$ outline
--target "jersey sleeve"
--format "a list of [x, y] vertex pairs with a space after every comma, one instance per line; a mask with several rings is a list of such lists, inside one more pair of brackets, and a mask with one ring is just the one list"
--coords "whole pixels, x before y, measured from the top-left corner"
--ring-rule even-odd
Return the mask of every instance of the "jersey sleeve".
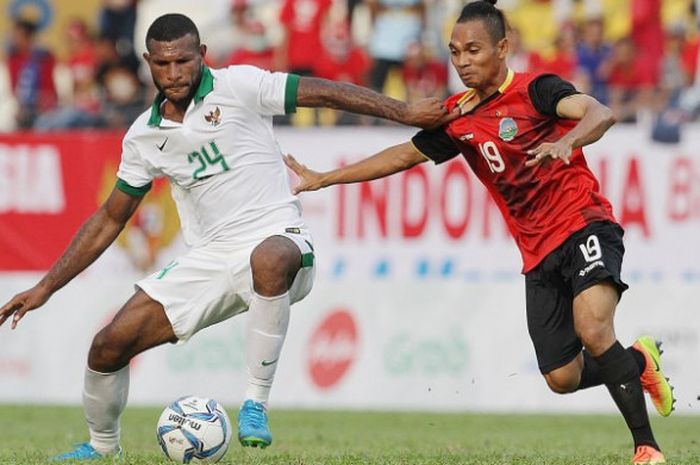
[[117, 174], [117, 182], [116, 187], [120, 190], [132, 196], [143, 196], [149, 191], [152, 185], [153, 177], [146, 164], [140, 156], [137, 151], [134, 143], [126, 136], [122, 144], [122, 153], [120, 165]]
[[280, 115], [296, 112], [298, 84], [300, 79], [298, 75], [279, 72], [271, 72], [249, 65], [234, 65], [227, 69], [226, 78], [233, 93], [241, 100], [245, 107], [256, 113], [267, 116]]
[[445, 131], [443, 127], [435, 130], [422, 130], [412, 137], [412, 142], [415, 148], [423, 155], [437, 164], [442, 163], [451, 159], [458, 155], [460, 151], [458, 147]]
[[562, 79], [558, 76], [553, 74], [545, 74], [536, 78], [529, 84], [528, 91], [531, 100], [536, 110], [543, 115], [552, 116], [557, 116], [556, 108], [559, 101], [566, 97], [580, 93], [576, 89], [571, 83]]

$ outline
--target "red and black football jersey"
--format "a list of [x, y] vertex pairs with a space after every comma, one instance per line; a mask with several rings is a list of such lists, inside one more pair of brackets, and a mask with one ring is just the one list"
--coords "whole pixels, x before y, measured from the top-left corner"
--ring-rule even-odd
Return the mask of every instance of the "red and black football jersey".
[[[524, 273], [530, 271], [548, 254], [560, 245], [572, 234], [592, 222], [604, 220], [615, 221], [610, 203], [599, 191], [599, 184], [587, 165], [581, 149], [573, 149], [570, 165], [550, 159], [534, 167], [524, 166], [529, 157], [526, 152], [545, 142], [556, 142], [575, 126], [578, 121], [562, 119], [556, 116], [556, 106], [561, 99], [577, 93], [573, 85], [552, 74], [539, 75], [526, 73], [515, 73], [509, 70], [507, 78], [497, 92], [446, 126], [436, 130], [422, 130], [413, 137], [412, 142], [419, 151], [437, 163], [442, 163], [462, 153], [477, 176], [490, 192], [503, 215], [522, 255]], [[467, 102], [475, 95], [471, 89], [446, 99], [445, 107], [450, 110]]]

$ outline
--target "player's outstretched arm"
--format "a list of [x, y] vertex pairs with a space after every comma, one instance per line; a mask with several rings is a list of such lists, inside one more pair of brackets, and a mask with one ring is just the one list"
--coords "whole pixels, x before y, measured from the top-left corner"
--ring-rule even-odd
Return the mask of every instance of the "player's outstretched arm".
[[423, 99], [413, 104], [409, 104], [394, 99], [367, 88], [347, 83], [309, 77], [300, 77], [297, 97], [297, 107], [326, 107], [356, 113], [379, 117], [404, 124], [428, 129], [438, 127], [451, 121], [460, 116], [458, 107], [450, 114], [436, 97]]
[[291, 155], [286, 155], [284, 160], [287, 166], [299, 176], [299, 182], [293, 189], [294, 194], [306, 191], [312, 191], [337, 184], [345, 184], [373, 180], [406, 170], [428, 159], [419, 153], [409, 141], [386, 149], [374, 155], [352, 164], [327, 172], [315, 172], [299, 162]]
[[580, 120], [576, 126], [557, 142], [551, 143], [544, 143], [527, 153], [534, 157], [526, 162], [526, 166], [532, 166], [540, 163], [547, 158], [559, 158], [567, 165], [573, 149], [590, 144], [600, 139], [603, 135], [615, 122], [614, 114], [608, 107], [600, 103], [594, 98], [584, 94], [575, 94], [560, 100], [556, 108], [558, 117], [566, 119]]
[[108, 199], [96, 212], [92, 214], [78, 230], [71, 242], [65, 251], [39, 283], [30, 289], [14, 296], [9, 302], [0, 308], [0, 326], [12, 315], [12, 329], [16, 328], [17, 324], [26, 313], [41, 306], [49, 299], [52, 294], [61, 288], [98, 258], [115, 239], [138, 206], [142, 198], [129, 195], [115, 188]]

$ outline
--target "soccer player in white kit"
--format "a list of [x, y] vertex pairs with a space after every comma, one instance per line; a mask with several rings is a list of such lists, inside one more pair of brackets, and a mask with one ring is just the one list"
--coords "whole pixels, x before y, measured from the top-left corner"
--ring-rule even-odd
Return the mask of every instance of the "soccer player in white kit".
[[314, 271], [313, 241], [300, 215], [300, 203], [291, 192], [284, 160], [272, 131], [272, 116], [292, 112], [299, 106], [336, 108], [385, 118], [420, 127], [436, 127], [459, 115], [449, 115], [437, 99], [428, 99], [411, 106], [358, 86], [282, 73], [271, 73], [247, 65], [212, 70], [203, 64], [206, 51], [193, 22], [184, 15], [170, 14], [157, 18], [147, 31], [145, 58], [159, 93], [152, 106], [134, 122], [124, 138], [117, 184], [107, 200], [81, 227], [64, 253], [37, 285], [19, 294], [0, 309], [0, 326], [11, 316], [13, 329], [26, 313], [43, 305], [51, 296], [95, 260], [114, 241], [151, 186], [153, 178], [167, 177], [179, 212], [184, 239], [191, 248], [189, 252], [136, 284], [136, 292], [110, 323], [95, 336], [89, 351], [83, 394], [83, 403], [91, 440], [54, 460], [86, 460], [121, 454], [119, 420], [127, 402], [130, 359], [145, 350], [169, 342], [184, 342], [200, 330], [247, 310], [250, 314], [246, 335], [247, 390], [239, 415], [239, 441], [245, 446], [265, 447], [273, 441], [267, 423], [267, 401], [288, 326], [290, 305], [306, 296], [312, 287]]

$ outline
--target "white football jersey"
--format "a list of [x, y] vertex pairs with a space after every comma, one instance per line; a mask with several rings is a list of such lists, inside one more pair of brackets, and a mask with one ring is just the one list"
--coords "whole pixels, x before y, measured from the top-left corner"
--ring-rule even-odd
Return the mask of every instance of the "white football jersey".
[[300, 203], [291, 191], [286, 167], [272, 128], [272, 116], [295, 111], [299, 77], [293, 74], [272, 73], [250, 66], [232, 66], [225, 69], [210, 69], [204, 66], [201, 81], [181, 123], [163, 119], [159, 111], [164, 98], [159, 94], [150, 109], [142, 114], [132, 125], [124, 138], [117, 187], [132, 195], [143, 195], [148, 191], [154, 178], [165, 176], [169, 179], [186, 243], [192, 246], [202, 245], [217, 240], [238, 242], [274, 234], [289, 227], [303, 228]]

